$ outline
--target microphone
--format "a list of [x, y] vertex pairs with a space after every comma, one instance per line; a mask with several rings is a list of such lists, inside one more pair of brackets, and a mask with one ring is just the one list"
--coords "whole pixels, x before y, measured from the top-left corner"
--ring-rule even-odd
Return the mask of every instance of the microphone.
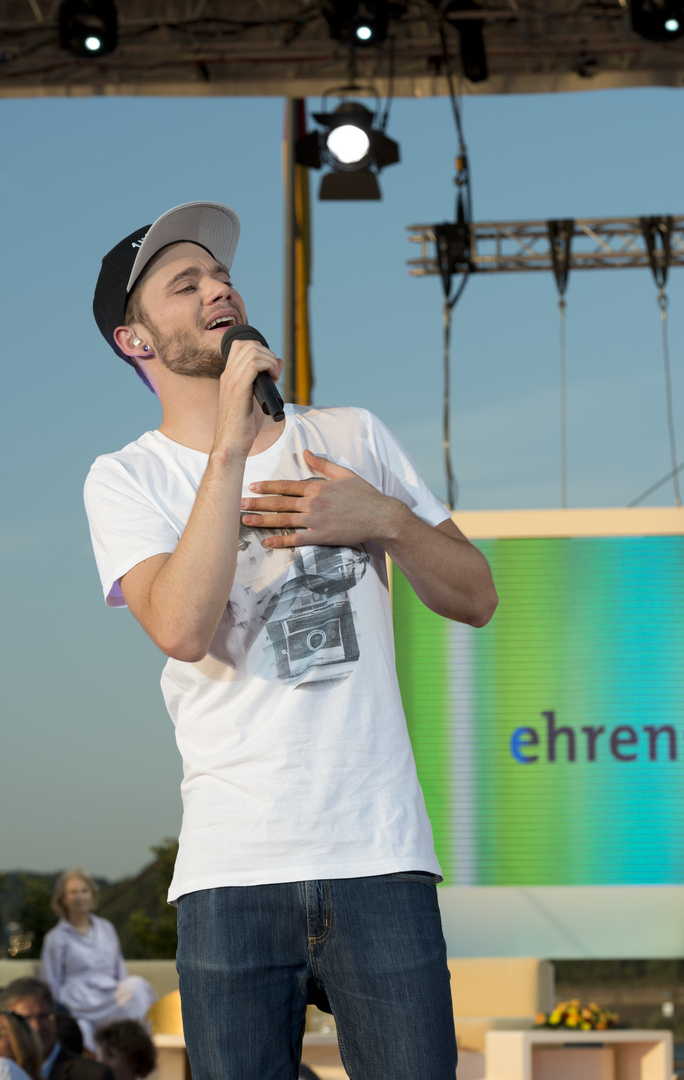
[[[283, 401], [274, 382], [268, 374], [260, 371], [255, 380], [253, 390], [254, 394], [264, 413], [271, 416], [273, 420], [279, 422], [283, 420], [285, 415]], [[251, 326], [243, 324], [237, 324], [227, 329], [223, 336], [221, 343], [221, 354], [226, 364], [233, 341], [243, 339], [258, 342], [268, 349], [268, 343], [260, 332]]]

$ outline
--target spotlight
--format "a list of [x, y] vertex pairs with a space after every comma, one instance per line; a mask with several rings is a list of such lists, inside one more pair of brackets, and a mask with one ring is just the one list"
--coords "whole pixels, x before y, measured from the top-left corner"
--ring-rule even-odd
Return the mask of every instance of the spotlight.
[[327, 137], [326, 146], [335, 165], [341, 167], [364, 167], [360, 164], [368, 156], [370, 149], [370, 139], [367, 131], [350, 123], [346, 123], [331, 130]]
[[684, 0], [631, 0], [631, 21], [634, 32], [647, 40], [655, 42], [664, 42], [676, 39], [684, 34]]
[[297, 164], [318, 169], [325, 165], [330, 166], [332, 171], [323, 176], [319, 191], [319, 200], [379, 200], [381, 196], [376, 174], [383, 168], [398, 162], [400, 157], [398, 144], [373, 127], [374, 115], [366, 106], [356, 102], [344, 101], [331, 113], [322, 112], [313, 114], [313, 118], [324, 130], [310, 132], [296, 142], [294, 151]]
[[117, 15], [113, 0], [63, 0], [59, 10], [59, 46], [75, 56], [89, 58], [104, 55], [113, 52], [117, 44]]
[[370, 47], [379, 45], [387, 38], [390, 19], [399, 17], [406, 9], [406, 4], [389, 0], [322, 0], [321, 13], [327, 21], [331, 38], [351, 47]]

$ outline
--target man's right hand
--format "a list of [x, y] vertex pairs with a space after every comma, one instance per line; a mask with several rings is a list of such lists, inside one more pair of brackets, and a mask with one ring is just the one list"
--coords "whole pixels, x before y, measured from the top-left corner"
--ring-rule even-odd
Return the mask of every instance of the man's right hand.
[[283, 365], [273, 352], [256, 342], [238, 339], [233, 345], [219, 383], [214, 441], [194, 505], [175, 551], [171, 554], [159, 554], [139, 564], [120, 579], [120, 587], [127, 605], [152, 639], [164, 653], [179, 660], [197, 662], [206, 656], [228, 601], [236, 567], [240, 520], [240, 508], [245, 460], [254, 447], [264, 449], [277, 439], [281, 427], [262, 412], [253, 395], [254, 380], [259, 372], [278, 377]]
[[283, 362], [269, 349], [255, 341], [236, 339], [231, 346], [225, 368], [221, 377], [215, 439], [211, 454], [232, 456], [238, 454], [246, 458], [267, 419], [256, 402], [253, 392], [254, 381], [261, 371], [277, 381], [282, 371]]

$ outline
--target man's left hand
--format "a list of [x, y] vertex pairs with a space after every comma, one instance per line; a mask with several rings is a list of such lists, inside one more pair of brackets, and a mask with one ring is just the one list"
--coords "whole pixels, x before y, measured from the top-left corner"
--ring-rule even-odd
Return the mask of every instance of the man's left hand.
[[391, 522], [400, 505], [393, 499], [384, 495], [351, 470], [314, 454], [307, 449], [303, 453], [308, 466], [324, 478], [315, 477], [305, 480], [274, 480], [251, 483], [249, 489], [261, 497], [242, 499], [243, 520], [246, 525], [267, 528], [290, 528], [301, 531], [268, 537], [264, 541], [265, 546], [274, 548], [307, 545], [354, 546], [373, 540], [380, 542], [392, 532]]

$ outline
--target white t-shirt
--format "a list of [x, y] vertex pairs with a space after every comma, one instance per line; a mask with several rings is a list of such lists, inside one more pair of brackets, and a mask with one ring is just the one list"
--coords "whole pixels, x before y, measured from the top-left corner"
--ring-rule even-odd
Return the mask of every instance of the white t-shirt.
[[[358, 548], [308, 547], [266, 549], [259, 543], [264, 531], [242, 525], [235, 581], [225, 613], [206, 658], [196, 664], [169, 659], [162, 675], [162, 688], [183, 760], [183, 823], [170, 900], [197, 889], [313, 879], [366, 876], [414, 869], [440, 873], [411, 749], [396, 678], [392, 626], [384, 551], [372, 543]], [[106, 602], [114, 607], [125, 604], [117, 581], [135, 565], [153, 555], [173, 551], [188, 519], [208, 458], [152, 430], [119, 452], [96, 459], [85, 485], [86, 507]], [[448, 511], [428, 490], [405, 451], [379, 420], [363, 409], [287, 406], [283, 432], [274, 445], [247, 460], [243, 485], [270, 478], [301, 479], [312, 475], [302, 456], [305, 448], [353, 470], [386, 495], [396, 497], [432, 526], [448, 518]]]

